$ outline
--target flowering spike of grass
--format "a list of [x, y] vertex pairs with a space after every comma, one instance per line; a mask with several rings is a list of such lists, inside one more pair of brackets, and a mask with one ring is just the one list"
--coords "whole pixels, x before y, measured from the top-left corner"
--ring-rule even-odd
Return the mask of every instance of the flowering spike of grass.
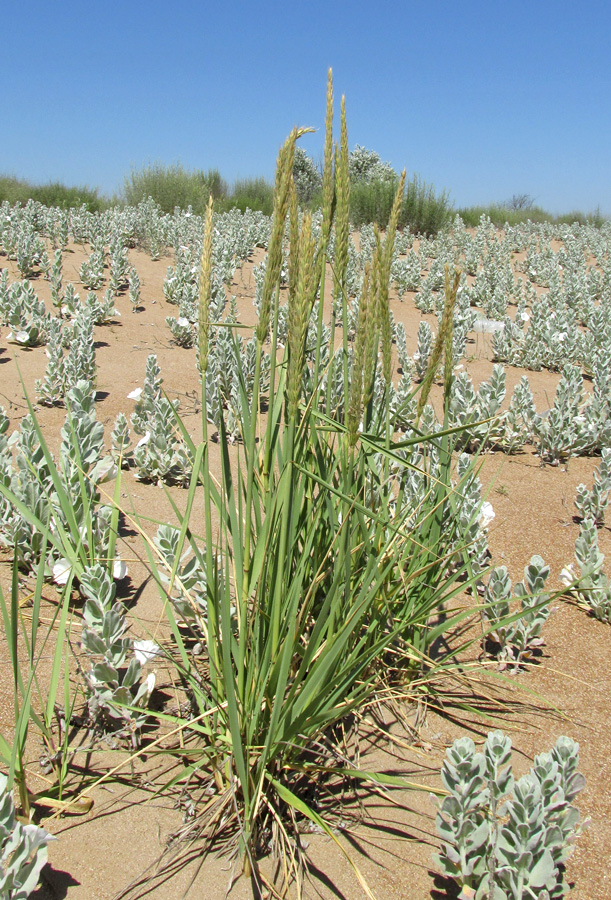
[[312, 223], [311, 212], [304, 213], [298, 250], [299, 256], [298, 270], [299, 274], [294, 297], [289, 297], [288, 321], [288, 354], [287, 392], [288, 421], [295, 420], [301, 389], [306, 335], [314, 296], [315, 272], [314, 262], [315, 244], [312, 234]]
[[267, 263], [263, 285], [261, 303], [256, 334], [259, 344], [263, 344], [267, 338], [270, 325], [272, 299], [279, 283], [282, 261], [282, 250], [285, 222], [288, 210], [290, 189], [292, 182], [292, 170], [296, 138], [306, 130], [293, 129], [278, 155], [272, 222], [272, 228], [268, 251]]
[[348, 402], [347, 421], [349, 441], [351, 446], [355, 446], [363, 411], [363, 377], [365, 360], [366, 338], [370, 322], [369, 306], [370, 302], [370, 287], [371, 265], [366, 265], [359, 303], [358, 318], [355, 340], [352, 371], [350, 382], [350, 393]]
[[210, 195], [207, 205], [204, 228], [204, 235], [199, 283], [199, 368], [204, 380], [208, 365], [209, 343], [209, 311], [211, 292], [212, 246], [212, 229], [213, 199]]
[[[446, 290], [443, 316], [423, 381], [417, 409], [417, 419], [419, 419], [425, 406], [443, 353], [445, 348], [447, 361], [448, 343], [451, 357], [452, 336], [453, 328], [453, 319], [460, 276], [460, 271], [457, 267], [454, 282], [451, 286], [448, 275], [446, 282]], [[451, 387], [452, 369], [451, 362], [446, 367], [449, 371], [445, 378], [444, 389], [445, 406], [448, 407], [449, 391]]]
[[453, 378], [452, 372], [453, 366], [453, 339], [454, 311], [460, 279], [461, 270], [455, 266], [454, 279], [452, 283], [450, 280], [449, 265], [445, 265], [445, 291], [446, 303], [444, 309], [444, 320], [440, 331], [444, 330], [444, 402], [445, 410], [449, 409], [449, 404]]
[[289, 271], [288, 290], [289, 304], [291, 299], [295, 295], [299, 270], [299, 219], [298, 200], [294, 180], [291, 180], [289, 202]]
[[329, 67], [328, 74], [325, 129], [324, 161], [323, 166], [322, 195], [323, 222], [322, 227], [322, 245], [326, 246], [331, 228], [333, 197], [334, 188], [333, 183], [333, 86], [332, 69]]

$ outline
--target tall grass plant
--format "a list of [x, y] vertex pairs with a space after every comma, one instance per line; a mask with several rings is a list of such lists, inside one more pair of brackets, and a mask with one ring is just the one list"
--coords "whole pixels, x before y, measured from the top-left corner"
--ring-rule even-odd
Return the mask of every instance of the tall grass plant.
[[[222, 417], [218, 437], [222, 469], [218, 481], [210, 473], [211, 434], [205, 417], [201, 445], [190, 445], [195, 462], [184, 514], [178, 514], [176, 540], [169, 559], [148, 543], [150, 561], [177, 645], [176, 664], [193, 705], [195, 741], [172, 783], [197, 773], [209, 794], [196, 823], [213, 845], [240, 855], [244, 871], [261, 891], [265, 878], [258, 861], [270, 846], [280, 855], [279, 882], [299, 877], [306, 860], [299, 834], [305, 818], [337, 841], [322, 798], [340, 778], [386, 783], [383, 774], [363, 771], [349, 757], [338, 730], [387, 681], [389, 656], [402, 659], [403, 679], [440, 668], [428, 658], [432, 644], [470, 614], [451, 602], [470, 575], [456, 550], [458, 537], [448, 516], [452, 502], [452, 440], [447, 430], [432, 437], [417, 430], [397, 441], [389, 389], [374, 402], [379, 358], [387, 387], [392, 376], [390, 317], [388, 295], [393, 244], [404, 192], [404, 175], [395, 189], [385, 242], [376, 230], [376, 248], [367, 270], [355, 340], [341, 349], [348, 397], [346, 417], [338, 418], [326, 409], [321, 327], [314, 347], [308, 344], [309, 324], [324, 303], [325, 223], [332, 224], [332, 211], [348, 209], [347, 153], [338, 150], [334, 157], [339, 170], [322, 173], [327, 202], [319, 236], [315, 236], [310, 215], [290, 216], [292, 237], [288, 305], [288, 338], [281, 356], [276, 331], [285, 223], [293, 204], [292, 162], [299, 131], [293, 131], [279, 154], [276, 178], [272, 229], [257, 326], [254, 388], [249, 392], [241, 361], [238, 370], [240, 439], [235, 454], [230, 451]], [[212, 226], [212, 204], [207, 210], [200, 283], [199, 362], [202, 375], [202, 409], [214, 385], [207, 382]], [[168, 599], [180, 583], [181, 562], [187, 549], [206, 574], [204, 607], [194, 596], [191, 626]], [[414, 524], [403, 503], [400, 472], [406, 470], [406, 452], [416, 444], [426, 449], [424, 467], [428, 489]], [[272, 355], [269, 390], [264, 396], [259, 375], [266, 346]], [[338, 270], [335, 265], [336, 292], [346, 319], [345, 273]], [[443, 349], [447, 348], [456, 284], [449, 290]], [[203, 649], [203, 666], [189, 651], [184, 626]], [[197, 490], [204, 493], [204, 521], [192, 519]], [[329, 148], [333, 98], [330, 81], [327, 102]], [[342, 147], [348, 144], [342, 108]], [[326, 153], [326, 166], [333, 166], [333, 149]], [[333, 196], [333, 184], [346, 195]], [[176, 424], [190, 440], [177, 415]]]

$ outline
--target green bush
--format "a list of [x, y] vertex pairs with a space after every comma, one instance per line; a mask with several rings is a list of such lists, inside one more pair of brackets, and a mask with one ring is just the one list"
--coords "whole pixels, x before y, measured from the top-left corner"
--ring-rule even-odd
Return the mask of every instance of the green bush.
[[100, 196], [97, 189], [84, 186], [77, 186], [69, 187], [58, 181], [39, 185], [33, 184], [24, 179], [20, 179], [14, 176], [0, 176], [0, 202], [7, 201], [11, 204], [19, 202], [25, 206], [29, 199], [39, 202], [48, 207], [58, 207], [63, 209], [76, 208], [85, 205], [90, 212], [102, 211], [110, 205], [108, 200], [104, 197]]
[[274, 186], [263, 177], [237, 179], [230, 194], [226, 199], [224, 203], [217, 207], [221, 209], [237, 208], [243, 212], [248, 208], [254, 211], [261, 212], [267, 215], [271, 215], [273, 210], [273, 198]]
[[387, 226], [396, 190], [396, 183], [392, 181], [385, 181], [378, 180], [370, 182], [362, 181], [350, 184], [350, 217], [353, 227], [358, 228], [365, 224], [376, 223], [383, 229]]
[[125, 178], [123, 195], [126, 205], [135, 205], [151, 197], [159, 206], [164, 213], [172, 214], [176, 207], [186, 210], [190, 206], [195, 214], [203, 215], [210, 195], [217, 199], [222, 198], [226, 195], [227, 187], [218, 170], [212, 169], [207, 172], [197, 169], [188, 171], [179, 163], [169, 165], [155, 163], [131, 171], [130, 176]]
[[453, 214], [453, 207], [446, 192], [436, 193], [434, 186], [423, 182], [415, 175], [407, 184], [402, 208], [399, 220], [399, 226], [418, 234], [434, 235], [443, 228], [449, 224]]
[[[433, 235], [449, 223], [452, 215], [452, 207], [446, 192], [436, 193], [434, 188], [415, 176], [407, 183], [399, 220], [399, 228], [406, 228], [415, 233]], [[350, 202], [350, 213], [352, 225], [357, 228], [375, 221], [383, 230], [387, 226], [398, 182], [389, 180], [375, 180], [370, 182], [360, 181], [351, 183]]]
[[538, 206], [532, 206], [522, 209], [514, 209], [504, 204], [495, 203], [486, 206], [482, 205], [460, 208], [457, 213], [467, 227], [477, 227], [482, 215], [486, 215], [496, 227], [501, 228], [506, 224], [513, 226], [531, 221], [536, 224], [540, 224], [548, 222], [554, 224], [572, 224], [576, 222], [582, 225], [591, 224], [600, 227], [605, 220], [598, 209], [588, 214], [579, 211], [575, 211], [559, 215], [555, 215]]

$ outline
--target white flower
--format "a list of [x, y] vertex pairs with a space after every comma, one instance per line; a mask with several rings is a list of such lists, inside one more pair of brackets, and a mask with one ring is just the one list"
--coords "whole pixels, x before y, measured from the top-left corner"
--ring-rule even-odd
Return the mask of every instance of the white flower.
[[528, 312], [524, 311], [523, 310], [520, 316], [520, 317], [522, 321], [526, 322], [530, 320], [530, 316]]
[[142, 394], [143, 390], [143, 388], [138, 388], [128, 393], [127, 398], [129, 399], [133, 399], [137, 401], [139, 400]]
[[104, 457], [96, 464], [92, 472], [91, 476], [93, 483], [101, 483], [112, 480], [116, 476], [117, 470], [116, 465], [111, 457]]
[[141, 640], [133, 642], [133, 651], [135, 656], [142, 666], [158, 656], [162, 655], [162, 650], [160, 646], [153, 641], [147, 640]]
[[68, 581], [70, 575], [71, 567], [70, 563], [66, 559], [62, 558], [54, 565], [52, 572], [54, 582], [59, 585], [65, 585]]
[[570, 563], [569, 565], [563, 568], [560, 574], [560, 579], [561, 583], [568, 587], [572, 585], [577, 579], [576, 571], [573, 563]]
[[495, 513], [491, 503], [486, 500], [482, 505], [480, 511], [479, 522], [482, 528], [486, 528], [495, 517]]
[[187, 318], [183, 317], [179, 317], [177, 320], [177, 324], [182, 327], [188, 327], [189, 325], [189, 321]]
[[145, 435], [140, 440], [136, 445], [136, 447], [139, 447], [144, 445], [148, 443], [151, 437], [151, 434], [148, 430]]
[[123, 580], [127, 576], [128, 572], [128, 568], [126, 564], [123, 560], [116, 558], [113, 563], [113, 578], [116, 580]]

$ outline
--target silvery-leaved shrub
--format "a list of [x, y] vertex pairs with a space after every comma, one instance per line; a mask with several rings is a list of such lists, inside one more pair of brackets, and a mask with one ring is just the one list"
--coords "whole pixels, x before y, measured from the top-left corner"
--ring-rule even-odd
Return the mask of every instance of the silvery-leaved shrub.
[[135, 432], [143, 436], [134, 449], [134, 461], [139, 470], [137, 476], [140, 480], [185, 484], [190, 476], [193, 463], [192, 456], [178, 428], [175, 413], [179, 401], [170, 402], [161, 390], [162, 381], [161, 371], [157, 364], [156, 355], [152, 354], [147, 358], [144, 385], [130, 421]]
[[472, 570], [475, 575], [480, 575], [488, 565], [489, 552], [488, 547], [488, 527], [496, 515], [490, 502], [483, 500], [481, 494], [481, 482], [473, 467], [471, 459], [467, 453], [461, 453], [457, 462], [455, 490], [452, 495], [452, 502], [447, 511], [448, 518], [452, 519], [456, 532], [455, 545], [459, 551], [461, 558], [464, 552], [468, 553]]
[[[43, 536], [47, 527], [58, 540], [46, 543], [45, 569], [48, 577], [54, 577], [55, 567], [62, 561], [62, 571], [65, 575], [70, 567], [62, 556], [66, 545], [58, 546], [60, 537], [71, 545], [70, 550], [81, 547], [89, 560], [108, 559], [110, 539], [110, 507], [101, 504], [99, 484], [114, 477], [115, 469], [112, 459], [104, 455], [104, 427], [96, 418], [92, 388], [89, 382], [80, 381], [66, 395], [67, 415], [61, 431], [61, 443], [57, 462], [45, 451], [34, 419], [29, 414], [21, 420], [20, 427], [8, 440], [7, 447], [14, 449], [14, 453], [0, 452], [1, 482], [5, 489], [0, 522], [0, 544], [13, 548], [19, 565], [29, 570], [38, 566], [45, 544]], [[25, 507], [31, 515], [23, 513]]]
[[140, 292], [141, 284], [137, 271], [134, 266], [130, 267], [128, 272], [129, 294], [130, 301], [132, 305], [132, 310], [134, 313], [139, 310], [141, 302], [141, 290]]
[[165, 321], [171, 331], [174, 342], [178, 345], [185, 348], [190, 348], [194, 346], [197, 339], [197, 328], [191, 323], [187, 317], [181, 316], [177, 317], [168, 316]]
[[598, 527], [604, 524], [605, 512], [611, 492], [611, 448], [603, 448], [601, 455], [600, 466], [594, 469], [592, 490], [588, 490], [587, 486], [581, 482], [577, 487], [575, 505], [582, 518], [593, 520]]
[[35, 889], [38, 884], [40, 873], [47, 860], [47, 843], [55, 838], [44, 829], [32, 824], [24, 824], [17, 818], [11, 792], [8, 787], [8, 779], [4, 774], [0, 774], [0, 899], [5, 900], [26, 900]]
[[[90, 669], [84, 672], [91, 729], [95, 732], [110, 722], [118, 724], [122, 733], [129, 737], [134, 748], [139, 746], [141, 729], [147, 719], [146, 708], [155, 684], [155, 676], [152, 672], [143, 680], [142, 675], [143, 662], [158, 655], [159, 647], [151, 641], [134, 642], [127, 634], [127, 623], [123, 604], [116, 600], [116, 585], [104, 566], [97, 564], [83, 570], [79, 578], [81, 592], [86, 600], [83, 614], [82, 647], [91, 659]], [[140, 712], [128, 707], [136, 707]]]
[[162, 525], [158, 528], [154, 541], [164, 566], [160, 571], [160, 576], [164, 583], [170, 587], [170, 598], [183, 620], [188, 624], [202, 626], [206, 618], [206, 573], [202, 558], [192, 553], [191, 545], [183, 552], [181, 558], [177, 559], [179, 537], [180, 533], [178, 529], [168, 525]]
[[583, 520], [580, 526], [580, 533], [575, 544], [575, 557], [577, 568], [571, 563], [561, 572], [561, 580], [580, 603], [592, 612], [595, 617], [601, 621], [611, 624], [611, 583], [603, 570], [604, 556], [598, 547], [598, 533], [594, 519], [588, 518]]
[[133, 451], [130, 449], [131, 443], [130, 433], [126, 415], [121, 412], [116, 416], [114, 428], [111, 433], [111, 454], [116, 464], [121, 466], [121, 468], [128, 468], [133, 456]]
[[418, 348], [414, 358], [417, 380], [423, 380], [427, 371], [430, 357], [433, 347], [433, 337], [430, 324], [424, 320], [420, 322], [417, 335], [418, 344]]
[[592, 423], [588, 421], [583, 412], [583, 380], [581, 372], [577, 366], [567, 365], [563, 370], [557, 389], [553, 407], [541, 418], [537, 428], [538, 452], [544, 460], [552, 464], [558, 465], [560, 461], [574, 455], [580, 455], [590, 452], [596, 446], [598, 435]]
[[511, 765], [511, 740], [500, 731], [489, 732], [482, 751], [478, 751], [469, 736], [456, 740], [447, 751], [441, 774], [442, 783], [448, 794], [438, 806], [436, 826], [443, 843], [441, 852], [433, 858], [443, 874], [455, 880], [462, 889], [461, 898], [479, 900], [558, 900], [567, 894], [568, 887], [564, 879], [564, 864], [569, 856], [575, 836], [579, 834], [579, 812], [572, 803], [585, 784], [585, 779], [578, 771], [580, 746], [568, 737], [560, 737], [551, 751], [537, 756], [529, 773], [515, 781]]
[[34, 290], [28, 281], [13, 283], [8, 290], [3, 306], [2, 319], [10, 329], [6, 336], [7, 340], [28, 347], [43, 345], [46, 341], [51, 316], [46, 311], [44, 302], [38, 298]]
[[488, 644], [491, 640], [497, 645], [493, 653], [500, 663], [500, 667], [514, 673], [518, 672], [523, 665], [533, 659], [534, 651], [542, 645], [541, 631], [550, 614], [550, 596], [543, 590], [550, 570], [541, 557], [535, 554], [524, 570], [524, 581], [518, 583], [512, 593], [512, 583], [505, 565], [492, 570], [484, 590], [482, 615], [487, 627]]
[[129, 283], [129, 272], [128, 253], [127, 249], [122, 243], [121, 238], [116, 235], [110, 246], [110, 271], [109, 286], [115, 295], [125, 289]]
[[509, 453], [521, 447], [524, 443], [533, 443], [540, 427], [541, 419], [537, 412], [532, 391], [527, 376], [522, 376], [520, 382], [516, 385], [507, 411], [504, 418], [503, 448]]
[[466, 372], [462, 372], [453, 380], [450, 404], [450, 422], [452, 426], [461, 426], [462, 430], [457, 433], [455, 440], [458, 448], [471, 451], [488, 446], [492, 446], [502, 441], [504, 433], [504, 415], [500, 414], [501, 405], [506, 393], [504, 367], [497, 364], [488, 380], [481, 383], [477, 393], [474, 388], [470, 377]]
[[105, 252], [104, 246], [98, 246], [93, 249], [88, 259], [82, 262], [79, 272], [81, 283], [87, 288], [91, 290], [96, 290], [103, 286], [104, 278]]

